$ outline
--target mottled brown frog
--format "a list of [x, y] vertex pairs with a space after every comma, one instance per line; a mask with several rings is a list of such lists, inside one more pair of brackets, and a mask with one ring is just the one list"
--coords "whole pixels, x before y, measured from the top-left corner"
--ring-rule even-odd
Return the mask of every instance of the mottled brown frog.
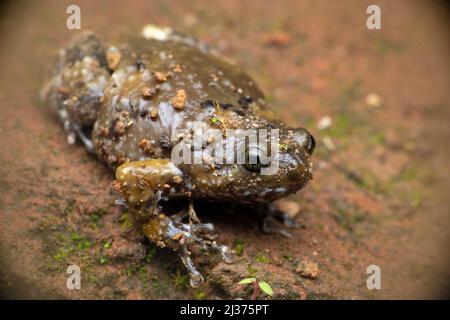
[[[218, 251], [226, 261], [230, 260], [230, 252], [226, 246], [217, 244], [213, 236], [213, 224], [201, 223], [194, 210], [193, 200], [204, 199], [220, 202], [224, 201], [251, 204], [267, 204], [300, 190], [312, 177], [311, 156], [315, 146], [314, 138], [303, 128], [289, 128], [275, 118], [264, 96], [252, 79], [213, 50], [196, 40], [166, 28], [146, 26], [141, 37], [133, 37], [122, 43], [105, 45], [93, 32], [86, 32], [76, 37], [60, 54], [55, 75], [43, 90], [44, 97], [58, 113], [68, 135], [68, 142], [72, 145], [78, 139], [103, 162], [117, 173], [112, 187], [122, 195], [124, 204], [128, 206], [147, 238], [162, 247], [170, 247], [178, 252], [191, 277], [191, 286], [198, 286], [204, 280], [190, 257], [191, 244], [196, 243], [207, 249]], [[168, 216], [161, 209], [160, 202], [177, 198], [188, 199], [189, 207], [184, 213]], [[257, 142], [250, 137], [249, 132], [256, 132]], [[276, 132], [276, 139], [272, 139], [271, 132]]]

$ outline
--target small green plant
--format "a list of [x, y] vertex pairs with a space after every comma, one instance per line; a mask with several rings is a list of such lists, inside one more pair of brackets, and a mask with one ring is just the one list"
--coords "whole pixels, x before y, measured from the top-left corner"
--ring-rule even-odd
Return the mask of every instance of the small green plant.
[[251, 300], [256, 300], [260, 292], [261, 291], [266, 294], [270, 296], [274, 295], [273, 294], [273, 291], [271, 287], [268, 283], [264, 281], [260, 281], [255, 278], [247, 278], [240, 281], [239, 284], [253, 284], [254, 289], [253, 293], [251, 297]]
[[203, 290], [199, 289], [194, 292], [195, 299], [196, 298], [198, 300], [205, 300], [206, 298], [206, 294]]
[[105, 242], [103, 246], [105, 249], [110, 249], [112, 245], [112, 241], [108, 240], [110, 241]]
[[257, 255], [256, 255], [254, 259], [256, 262], [265, 263], [269, 263], [270, 261], [270, 260], [267, 256], [262, 253], [261, 253]]
[[186, 290], [189, 286], [189, 276], [187, 275], [183, 275], [178, 269], [175, 274], [172, 274], [172, 276], [175, 286], [178, 290]]

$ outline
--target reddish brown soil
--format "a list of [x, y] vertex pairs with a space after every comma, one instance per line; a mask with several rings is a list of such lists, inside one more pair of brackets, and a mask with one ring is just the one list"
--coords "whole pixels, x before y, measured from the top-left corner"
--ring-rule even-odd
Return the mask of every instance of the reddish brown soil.
[[[260, 233], [255, 218], [243, 212], [217, 216], [211, 211], [201, 213], [204, 219], [217, 225], [221, 241], [244, 251], [234, 264], [204, 266], [209, 280], [201, 289], [189, 289], [184, 269], [175, 253], [153, 247], [133, 227], [127, 214], [111, 205], [114, 199], [108, 192], [113, 174], [80, 146], [67, 146], [63, 131], [56, 118], [38, 98], [56, 52], [76, 32], [65, 29], [67, 1], [42, 1], [3, 6], [1, 16], [0, 77], [0, 227], [1, 297], [108, 299], [249, 298], [251, 290], [238, 284], [239, 280], [254, 274], [271, 284], [276, 299], [447, 298], [450, 275], [448, 246], [449, 242], [449, 100], [450, 78], [448, 9], [443, 2], [377, 1], [382, 9], [382, 30], [368, 31], [365, 25], [367, 1], [282, 1], [269, 5], [262, 1], [160, 1], [89, 1], [81, 2], [82, 28], [94, 30], [106, 39], [117, 39], [138, 32], [145, 23], [168, 25], [191, 34], [216, 47], [239, 64], [255, 78], [283, 119], [290, 125], [308, 127], [319, 142], [314, 157], [315, 178], [305, 190], [292, 197], [303, 208], [298, 220], [305, 226], [293, 231], [294, 239]], [[82, 290], [66, 289], [66, 267], [71, 264], [80, 265], [82, 272]], [[366, 268], [372, 264], [380, 265], [382, 274], [382, 290], [368, 290]], [[303, 259], [317, 263], [320, 271], [316, 280], [303, 277], [295, 270]], [[380, 107], [366, 104], [366, 95], [376, 93], [383, 99]], [[317, 122], [326, 115], [333, 119], [332, 128], [317, 130]], [[327, 150], [323, 138], [334, 141], [335, 150]]]

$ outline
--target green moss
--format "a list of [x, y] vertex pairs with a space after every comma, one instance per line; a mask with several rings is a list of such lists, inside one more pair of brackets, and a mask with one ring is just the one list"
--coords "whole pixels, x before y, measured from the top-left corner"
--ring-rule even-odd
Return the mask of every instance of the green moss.
[[397, 181], [410, 181], [418, 179], [418, 169], [416, 166], [410, 165], [411, 166], [407, 166], [404, 170], [403, 169], [400, 173], [396, 178]]
[[257, 271], [257, 269], [253, 267], [251, 265], [247, 267], [247, 271], [249, 276], [247, 277], [256, 277]]
[[102, 216], [106, 214], [107, 213], [107, 209], [102, 209], [102, 208], [93, 211], [89, 213], [89, 216], [91, 221], [91, 225], [90, 225], [92, 229], [97, 229]]
[[76, 232], [72, 232], [71, 237], [72, 244], [78, 249], [81, 250], [88, 249], [92, 247], [94, 243], [89, 239], [87, 237], [83, 236]]
[[142, 266], [138, 268], [139, 276], [139, 277], [142, 283], [144, 288], [147, 288], [149, 282], [148, 271], [147, 266]]
[[98, 278], [97, 280], [96, 276], [92, 275], [89, 275], [88, 278], [88, 282], [93, 284], [97, 284], [98, 282]]
[[155, 247], [150, 247], [147, 252], [147, 254], [145, 260], [148, 264], [149, 263], [152, 261], [156, 254], [157, 250], [157, 248]]
[[416, 188], [412, 190], [404, 193], [405, 194], [400, 194], [403, 199], [414, 209], [418, 208], [422, 205], [424, 197], [422, 189]]
[[254, 257], [254, 259], [256, 262], [265, 263], [269, 263], [270, 261], [270, 259], [262, 253], [259, 254]]
[[237, 256], [241, 256], [243, 254], [245, 246], [243, 241], [238, 239], [237, 238], [234, 242], [234, 248], [233, 248]]
[[96, 226], [97, 223], [99, 219], [99, 215], [95, 213], [94, 213], [90, 215], [91, 223]]
[[189, 276], [187, 275], [183, 275], [178, 269], [177, 272], [174, 274], [172, 274], [173, 282], [175, 286], [178, 290], [183, 290], [183, 291], [189, 288]]
[[205, 300], [206, 298], [206, 294], [203, 290], [199, 289], [198, 289], [194, 291], [194, 297], [198, 300]]
[[132, 277], [136, 271], [136, 268], [132, 266], [130, 266], [126, 268], [124, 272], [127, 277]]
[[89, 249], [95, 246], [95, 242], [94, 242], [87, 237], [82, 235], [75, 231], [71, 232], [66, 231], [64, 232], [55, 232], [53, 235], [55, 243], [57, 248], [55, 253], [53, 254], [53, 258], [58, 262], [65, 262], [73, 254], [82, 255], [84, 250]]
[[282, 257], [286, 260], [290, 262], [293, 260], [292, 254], [290, 253], [284, 253]]
[[66, 260], [73, 251], [73, 249], [72, 248], [60, 247], [57, 251], [53, 257], [58, 262], [65, 262]]
[[72, 199], [68, 199], [70, 200], [67, 200], [67, 204], [65, 208], [64, 207], [63, 212], [65, 215], [68, 214], [72, 213], [75, 207], [76, 201], [77, 200]]
[[359, 223], [364, 221], [366, 215], [354, 213], [351, 209], [348, 209], [338, 208], [336, 214], [335, 212], [334, 217], [341, 227], [350, 231], [353, 231], [355, 224]]
[[132, 228], [133, 226], [132, 220], [128, 212], [129, 211], [125, 211], [121, 216], [119, 219], [120, 224], [122, 229], [124, 229], [124, 230]]
[[333, 138], [343, 139], [348, 137], [350, 133], [351, 127], [351, 121], [349, 117], [342, 115], [337, 115], [333, 120], [333, 124], [330, 128], [325, 131], [326, 132]]
[[371, 134], [369, 139], [369, 143], [375, 146], [382, 145], [386, 144], [385, 143], [385, 138], [384, 133], [380, 131], [377, 131]]
[[373, 49], [376, 53], [380, 55], [384, 55], [390, 52], [400, 52], [404, 49], [402, 45], [398, 43], [396, 43], [390, 40], [382, 39], [376, 39], [373, 44]]
[[347, 230], [352, 240], [359, 240], [372, 230], [380, 220], [380, 216], [374, 216], [369, 214], [365, 211], [359, 207], [348, 203], [343, 203], [334, 201], [333, 204], [334, 210], [333, 217], [336, 221], [343, 229]]

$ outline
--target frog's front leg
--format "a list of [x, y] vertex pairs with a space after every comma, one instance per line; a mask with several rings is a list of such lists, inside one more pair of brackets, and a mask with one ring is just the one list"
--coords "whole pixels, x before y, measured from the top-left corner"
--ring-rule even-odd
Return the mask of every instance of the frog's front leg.
[[[214, 226], [209, 223], [201, 223], [196, 215], [191, 200], [187, 216], [177, 215], [170, 217], [164, 214], [158, 204], [161, 195], [181, 194], [188, 191], [184, 189], [182, 172], [169, 160], [163, 159], [152, 159], [147, 160], [126, 163], [120, 166], [116, 172], [117, 189], [121, 192], [128, 206], [134, 214], [144, 233], [149, 240], [162, 247], [169, 247], [178, 252], [191, 277], [191, 285], [195, 287], [203, 283], [203, 278], [196, 268], [190, 256], [189, 246], [194, 243], [200, 245], [203, 249], [218, 251], [226, 262], [231, 260], [227, 246], [218, 245], [213, 239]], [[183, 223], [183, 218], [189, 216], [189, 223]]]
[[188, 248], [188, 244], [195, 240], [195, 236], [188, 230], [182, 227], [183, 225], [178, 223], [173, 219], [161, 213], [157, 215], [152, 214], [145, 223], [142, 223], [142, 229], [147, 238], [160, 247], [170, 247], [178, 253], [190, 276], [190, 283], [192, 287], [199, 287], [203, 282], [203, 277], [199, 271], [196, 268], [191, 258], [191, 253]]
[[121, 165], [116, 171], [116, 183], [118, 191], [120, 192], [129, 208], [135, 213], [137, 213], [137, 218], [140, 222], [144, 222], [150, 216], [159, 214], [158, 202], [162, 194], [170, 195], [176, 193], [180, 194], [186, 191], [180, 181], [183, 181], [183, 174], [169, 159], [148, 159], [148, 160], [128, 162]]

